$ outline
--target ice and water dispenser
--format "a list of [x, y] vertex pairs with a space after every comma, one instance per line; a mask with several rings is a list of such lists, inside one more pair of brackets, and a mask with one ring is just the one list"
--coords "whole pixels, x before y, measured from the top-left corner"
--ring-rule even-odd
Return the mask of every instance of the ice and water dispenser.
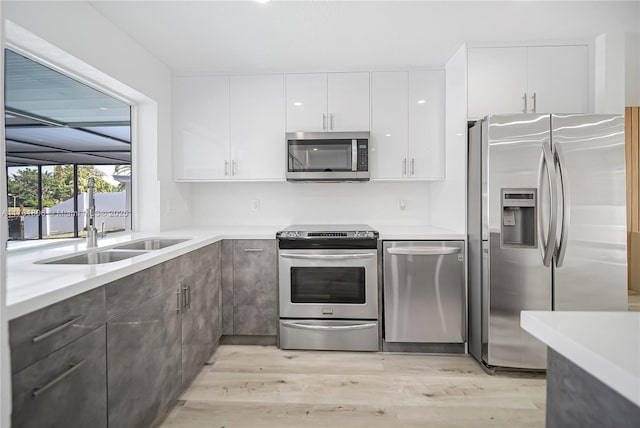
[[502, 202], [501, 225], [501, 243], [503, 247], [514, 247], [533, 248], [537, 247], [536, 239], [537, 215], [537, 194], [535, 188], [520, 188], [516, 189], [501, 189]]

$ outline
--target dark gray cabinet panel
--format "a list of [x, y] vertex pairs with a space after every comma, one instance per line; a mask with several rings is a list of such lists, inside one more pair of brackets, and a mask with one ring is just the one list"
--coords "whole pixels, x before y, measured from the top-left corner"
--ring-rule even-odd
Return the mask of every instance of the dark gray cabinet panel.
[[172, 287], [140, 305], [131, 311], [107, 322], [108, 408], [109, 428], [130, 428], [147, 427], [166, 411], [172, 400], [176, 399], [181, 389], [181, 321], [178, 306], [179, 287]]
[[[160, 264], [112, 282], [105, 286], [106, 296], [107, 320], [108, 320], [131, 309], [159, 293], [168, 286], [163, 281], [163, 265]], [[167, 284], [171, 286], [175, 284]]]
[[278, 323], [278, 295], [277, 272], [277, 252], [275, 240], [235, 240], [233, 251], [233, 335], [276, 335]]
[[176, 285], [181, 281], [192, 275], [194, 271], [194, 252], [191, 252], [167, 261], [162, 264], [163, 271], [162, 274], [164, 284], [170, 286]]
[[206, 247], [209, 266], [201, 269], [183, 283], [185, 290], [182, 314], [182, 381], [184, 386], [188, 385], [199, 372], [204, 364], [212, 353], [215, 345], [221, 334], [220, 298], [221, 294], [220, 285], [221, 278], [220, 267], [220, 242]]
[[101, 428], [107, 426], [106, 369], [105, 342], [105, 327], [103, 326], [74, 341], [27, 368], [13, 375], [13, 401], [12, 428], [58, 428], [81, 427]]
[[233, 324], [234, 300], [233, 281], [233, 250], [234, 240], [223, 240], [222, 243], [221, 265], [222, 287], [222, 312], [223, 334], [226, 335], [234, 335]]
[[12, 371], [14, 373], [30, 365], [75, 339], [88, 333], [99, 326], [105, 324], [105, 291], [103, 286], [9, 321]]

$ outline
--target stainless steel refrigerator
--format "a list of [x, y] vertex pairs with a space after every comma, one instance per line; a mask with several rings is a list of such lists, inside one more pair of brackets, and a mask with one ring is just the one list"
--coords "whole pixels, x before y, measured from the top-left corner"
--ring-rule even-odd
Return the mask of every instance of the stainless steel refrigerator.
[[546, 369], [546, 346], [520, 328], [520, 311], [525, 310], [627, 311], [626, 216], [624, 117], [618, 115], [526, 114], [522, 115], [494, 115], [469, 125], [468, 149], [469, 334], [469, 350], [474, 357], [488, 366], [539, 369]]

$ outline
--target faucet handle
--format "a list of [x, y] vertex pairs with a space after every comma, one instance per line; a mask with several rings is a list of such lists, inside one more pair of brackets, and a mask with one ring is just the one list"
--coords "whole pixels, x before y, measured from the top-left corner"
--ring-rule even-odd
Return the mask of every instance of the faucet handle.
[[105, 229], [105, 224], [104, 220], [101, 224], [101, 228], [100, 237], [104, 237], [106, 236]]

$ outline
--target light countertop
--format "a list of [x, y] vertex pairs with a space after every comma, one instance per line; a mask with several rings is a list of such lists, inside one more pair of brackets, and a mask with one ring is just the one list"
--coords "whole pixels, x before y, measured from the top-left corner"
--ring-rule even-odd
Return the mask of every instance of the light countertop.
[[524, 329], [556, 351], [640, 407], [640, 312], [600, 312], [522, 311], [521, 325]]
[[[118, 233], [99, 240], [99, 248], [110, 247], [120, 243], [132, 240], [155, 237], [168, 238], [190, 238], [188, 241], [121, 261], [96, 265], [35, 264], [36, 261], [54, 258], [86, 250], [85, 239], [76, 239], [53, 242], [29, 242], [11, 244], [7, 256], [7, 302], [8, 318], [13, 319], [33, 311], [84, 292], [223, 239], [274, 239], [277, 231], [284, 229], [286, 225], [273, 226], [220, 226], [204, 228], [188, 228], [162, 232], [148, 232]], [[374, 226], [380, 233], [380, 239], [403, 239], [430, 240], [465, 239], [463, 234], [429, 226]]]

